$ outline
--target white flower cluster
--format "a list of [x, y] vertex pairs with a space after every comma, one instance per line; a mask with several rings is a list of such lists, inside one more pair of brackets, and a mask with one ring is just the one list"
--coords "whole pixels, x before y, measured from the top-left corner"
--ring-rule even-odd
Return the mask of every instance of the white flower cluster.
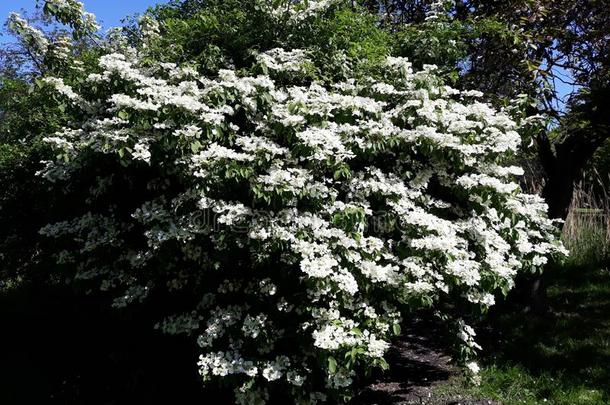
[[446, 13], [446, 7], [447, 3], [452, 3], [451, 1], [443, 0], [431, 0], [429, 5], [430, 9], [426, 12], [426, 16], [425, 21], [436, 21], [443, 18]]
[[258, 0], [259, 6], [265, 10], [270, 15], [286, 23], [291, 23], [293, 24], [301, 22], [317, 15], [322, 14], [333, 5], [339, 2], [339, 0], [296, 0], [283, 3], [281, 7], [277, 7], [277, 4], [263, 0]]
[[43, 79], [43, 82], [50, 85], [54, 87], [56, 91], [68, 98], [72, 102], [76, 102], [82, 99], [77, 95], [72, 88], [64, 83], [63, 79], [54, 77], [47, 77]]
[[302, 73], [306, 71], [306, 66], [309, 60], [306, 56], [306, 53], [302, 50], [297, 50], [287, 51], [281, 48], [275, 48], [256, 56], [260, 64], [271, 71], [281, 72]]
[[144, 44], [156, 38], [160, 35], [160, 26], [157, 20], [151, 16], [147, 14], [141, 16], [138, 21], [141, 34]]
[[[62, 34], [52, 41], [44, 32], [32, 26], [23, 18], [14, 12], [9, 15], [7, 26], [8, 30], [17, 37], [33, 59], [38, 69], [43, 71], [48, 70], [57, 70], [58, 66], [63, 70], [70, 70], [83, 71], [83, 61], [73, 59], [73, 40], [68, 36]], [[83, 3], [75, 0], [43, 0], [43, 12], [45, 17], [53, 19], [57, 22], [72, 27], [72, 36], [76, 39], [86, 36], [92, 36], [100, 27], [97, 23], [94, 15], [85, 11]]]
[[[453, 299], [472, 305], [492, 306], [495, 292], [512, 288], [516, 274], [542, 264], [549, 255], [564, 253], [540, 199], [520, 192], [512, 177], [522, 170], [506, 164], [519, 147], [518, 125], [505, 113], [472, 99], [471, 95], [444, 86], [431, 67], [415, 73], [404, 58], [388, 58], [381, 77], [334, 83], [290, 81], [304, 63], [314, 66], [304, 50], [273, 50], [261, 53], [251, 72], [257, 72], [262, 62], [270, 75], [223, 70], [213, 77], [198, 77], [191, 68], [167, 64], [152, 66], [132, 48], [100, 57], [98, 72], [69, 88], [60, 77], [45, 79], [63, 96], [85, 107], [82, 120], [46, 139], [62, 152], [62, 158], [46, 168], [49, 179], [86, 167], [92, 156], [114, 159], [135, 173], [147, 173], [141, 204], [127, 220], [112, 205], [106, 212], [50, 226], [44, 232], [54, 237], [71, 236], [82, 243], [80, 273], [93, 272], [128, 291], [124, 303], [142, 297], [141, 286], [166, 285], [171, 290], [190, 287], [206, 295], [187, 316], [169, 317], [160, 325], [165, 331], [195, 333], [202, 352], [199, 369], [206, 382], [225, 378], [234, 386], [238, 402], [265, 403], [270, 385], [285, 385], [295, 399], [313, 403], [346, 390], [359, 368], [382, 366], [392, 331], [407, 312]], [[464, 324], [460, 330], [461, 343], [474, 351], [474, 331]], [[115, 251], [114, 264], [99, 266], [100, 252]], [[308, 1], [307, 10], [329, 3]], [[139, 231], [139, 243], [127, 243]]]
[[97, 23], [95, 15], [84, 10], [84, 6], [82, 2], [75, 0], [44, 0], [44, 12], [53, 16], [60, 22], [72, 26], [79, 35], [89, 35], [94, 33], [100, 29], [100, 25]]
[[9, 30], [20, 38], [24, 45], [35, 55], [39, 57], [44, 57], [48, 50], [50, 44], [49, 41], [43, 32], [29, 25], [27, 21], [22, 18], [16, 13], [12, 12], [9, 16], [7, 25]]

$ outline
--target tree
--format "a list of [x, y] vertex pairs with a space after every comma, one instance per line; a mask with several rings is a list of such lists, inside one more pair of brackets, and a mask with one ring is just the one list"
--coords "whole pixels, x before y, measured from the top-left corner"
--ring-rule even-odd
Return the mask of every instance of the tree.
[[[462, 318], [488, 310], [497, 295], [510, 291], [518, 274], [541, 267], [550, 257], [564, 253], [541, 198], [521, 192], [514, 178], [523, 170], [511, 164], [522, 140], [519, 131], [532, 123], [512, 108], [499, 110], [479, 100], [481, 92], [453, 89], [430, 65], [415, 69], [407, 59], [388, 55], [387, 35], [366, 12], [343, 1], [272, 2], [256, 1], [174, 3], [144, 16], [127, 33], [117, 32], [81, 54], [70, 42], [55, 70], [47, 69], [42, 38], [30, 43], [41, 49], [42, 70], [35, 77], [36, 88], [55, 109], [60, 129], [40, 136], [54, 151], [41, 173], [58, 190], [65, 190], [71, 209], [40, 231], [55, 243], [45, 251], [57, 259], [56, 270], [71, 280], [100, 284], [101, 289], [114, 292], [113, 305], [119, 308], [152, 300], [160, 303], [158, 328], [169, 334], [185, 334], [200, 346], [199, 371], [205, 383], [231, 387], [239, 404], [265, 403], [270, 399], [301, 403], [348, 400], [354, 381], [373, 369], [389, 367], [384, 358], [392, 335], [400, 332], [400, 320], [429, 307], [456, 332], [462, 363], [476, 374], [474, 330]], [[75, 42], [90, 32], [95, 22], [75, 0], [45, 2], [45, 12], [73, 28]], [[18, 31], [29, 39], [33, 31], [22, 21]]]

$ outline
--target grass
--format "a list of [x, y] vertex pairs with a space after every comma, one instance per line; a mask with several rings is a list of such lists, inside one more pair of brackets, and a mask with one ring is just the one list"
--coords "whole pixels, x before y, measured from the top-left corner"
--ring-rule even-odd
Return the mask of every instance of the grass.
[[521, 307], [500, 306], [493, 311], [479, 338], [484, 350], [482, 360], [481, 385], [473, 387], [458, 379], [440, 388], [463, 396], [495, 400], [504, 404], [532, 404], [583, 405], [610, 404], [610, 192], [604, 188], [594, 191], [594, 184], [582, 181], [576, 186], [569, 214], [563, 227], [562, 238], [571, 255], [563, 267], [549, 273], [547, 282], [551, 313], [544, 317], [524, 314]]
[[581, 182], [575, 189], [570, 212], [563, 228], [562, 238], [571, 255], [563, 267], [547, 274], [548, 293], [551, 309], [549, 316], [539, 316], [524, 314], [521, 307], [500, 306], [492, 312], [479, 337], [484, 350], [481, 360], [481, 385], [474, 387], [457, 378], [439, 389], [467, 397], [495, 400], [504, 404], [532, 404], [585, 405], [610, 404], [610, 193], [604, 189], [602, 193], [593, 191], [593, 186]]
[[570, 266], [557, 270], [550, 281], [549, 296], [553, 314], [543, 317], [525, 315], [517, 310], [500, 312], [493, 315], [480, 339], [485, 351], [482, 359], [481, 384], [475, 388], [458, 379], [438, 389], [478, 399], [490, 399], [506, 404], [532, 404], [585, 405], [610, 404], [610, 271], [603, 267], [593, 268]]
[[575, 188], [571, 204], [571, 208], [563, 227], [562, 238], [564, 243], [571, 253], [569, 261], [572, 264], [593, 266], [608, 260], [610, 256], [610, 192], [603, 188], [595, 193], [593, 185], [581, 181]]

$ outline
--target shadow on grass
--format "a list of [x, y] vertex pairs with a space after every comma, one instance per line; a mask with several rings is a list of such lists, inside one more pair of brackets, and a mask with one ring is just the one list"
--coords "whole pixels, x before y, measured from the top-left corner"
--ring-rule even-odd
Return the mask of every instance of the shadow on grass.
[[[485, 349], [483, 361], [486, 367], [482, 389], [485, 396], [495, 391], [526, 390], [529, 394], [521, 392], [504, 393], [504, 400], [508, 403], [519, 398], [526, 398], [525, 402], [541, 402], [548, 398], [549, 403], [583, 404], [610, 403], [610, 272], [606, 269], [589, 269], [580, 267], [558, 269], [549, 280], [549, 296], [552, 312], [544, 317], [524, 314], [517, 308], [492, 313], [488, 326], [478, 339]], [[509, 381], [517, 378], [521, 381]]]

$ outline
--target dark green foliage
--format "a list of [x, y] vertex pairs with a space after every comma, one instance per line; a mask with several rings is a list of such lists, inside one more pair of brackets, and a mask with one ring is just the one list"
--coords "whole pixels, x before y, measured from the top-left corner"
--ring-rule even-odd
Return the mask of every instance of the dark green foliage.
[[[458, 1], [454, 19], [441, 24], [424, 22], [426, 2], [363, 2], [387, 22], [379, 25], [377, 16], [346, 4], [333, 11], [333, 19], [317, 19], [293, 29], [261, 12], [253, 0], [176, 0], [153, 10], [163, 25], [163, 36], [151, 52], [170, 62], [195, 61], [202, 74], [231, 66], [249, 67], [255, 53], [276, 47], [315, 48], [317, 64], [310, 78], [329, 80], [341, 76], [346, 54], [360, 75], [376, 75], [376, 62], [391, 53], [410, 57], [416, 66], [436, 63], [458, 87], [482, 89], [496, 103], [524, 92], [539, 101], [531, 112], [546, 112], [558, 123], [553, 133], [539, 135], [547, 160], [542, 159], [546, 176], [564, 183], [572, 181], [593, 155], [601, 176], [608, 173], [608, 52], [608, 8], [604, 1], [512, 1], [508, 2]], [[36, 175], [51, 152], [41, 140], [66, 124], [66, 107], [49, 101], [51, 94], [11, 67], [0, 80], [0, 291], [4, 290], [2, 305], [10, 330], [25, 330], [32, 340], [8, 339], [3, 346], [13, 348], [3, 380], [1, 402], [24, 400], [15, 388], [15, 378], [42, 389], [26, 398], [43, 404], [52, 392], [59, 403], [122, 403], [117, 397], [155, 401], [157, 391], [169, 401], [182, 399], [156, 386], [168, 380], [183, 384], [173, 370], [195, 371], [178, 363], [183, 359], [192, 365], [192, 354], [179, 353], [179, 360], [165, 356], [161, 365], [146, 360], [148, 351], [173, 353], [178, 348], [129, 324], [136, 318], [148, 327], [150, 321], [134, 313], [118, 320], [97, 307], [107, 305], [107, 297], [78, 295], [62, 288], [50, 291], [45, 283], [56, 285], [64, 281], [61, 269], [52, 264], [37, 230], [56, 219], [79, 215], [90, 207], [83, 203], [85, 191], [108, 171], [117, 171], [116, 162], [104, 162], [83, 172], [81, 183], [54, 187]], [[508, 349], [495, 351], [483, 373], [483, 386], [475, 392], [511, 403], [522, 400], [532, 404], [547, 398], [555, 403], [607, 403], [610, 399], [608, 338], [608, 272], [573, 269], [574, 277], [561, 273], [550, 295], [558, 312], [555, 318], [526, 321], [522, 313], [500, 315], [493, 325]], [[560, 54], [555, 66], [566, 65], [584, 91], [569, 104], [570, 114], [563, 115], [554, 109], [553, 66], [549, 65]], [[110, 201], [116, 193], [133, 193], [132, 209], [145, 199], [140, 185], [127, 184], [107, 192]], [[566, 140], [579, 147], [587, 148], [576, 163], [565, 159], [574, 149], [558, 154]], [[551, 204], [560, 201], [559, 195], [572, 195], [569, 187], [548, 191]], [[124, 353], [124, 337], [132, 334], [128, 344], [148, 343], [131, 354]], [[80, 308], [73, 308], [76, 301], [95, 308], [93, 320]], [[116, 377], [115, 370], [141, 363], [150, 370], [130, 369]], [[44, 330], [62, 330], [41, 343], [36, 339]], [[484, 349], [497, 347], [497, 335], [491, 336]], [[86, 63], [90, 56], [84, 44], [80, 58]], [[353, 226], [353, 218], [338, 218], [346, 227]], [[27, 289], [7, 292], [26, 280]], [[67, 200], [62, 188], [70, 186], [73, 197]], [[554, 167], [572, 168], [568, 177]], [[401, 18], [390, 23], [392, 12]], [[19, 308], [19, 312], [10, 312], [7, 308]]]
[[6, 78], [0, 82], [0, 186], [0, 254], [3, 265], [0, 272], [3, 284], [23, 278], [35, 277], [33, 268], [38, 259], [38, 230], [49, 218], [50, 204], [52, 191], [48, 183], [34, 174], [44, 166], [40, 162], [50, 157], [50, 150], [41, 140], [43, 134], [55, 132], [62, 120], [60, 112], [48, 104], [48, 95], [23, 80]]
[[332, 18], [317, 18], [300, 24], [295, 28], [259, 9], [258, 3], [252, 0], [244, 1], [230, 0], [202, 2], [175, 2], [165, 6], [158, 6], [154, 13], [164, 25], [164, 35], [158, 46], [157, 53], [163, 59], [178, 62], [192, 60], [199, 62], [197, 68], [206, 73], [215, 73], [218, 69], [233, 66], [241, 68], [251, 65], [255, 52], [262, 52], [276, 47], [317, 49], [314, 60], [320, 61], [319, 75], [322, 79], [341, 72], [344, 61], [343, 52], [359, 67], [363, 74], [373, 65], [391, 52], [393, 37], [386, 31], [377, 26], [376, 16], [367, 13], [361, 9], [342, 5], [331, 13]]

